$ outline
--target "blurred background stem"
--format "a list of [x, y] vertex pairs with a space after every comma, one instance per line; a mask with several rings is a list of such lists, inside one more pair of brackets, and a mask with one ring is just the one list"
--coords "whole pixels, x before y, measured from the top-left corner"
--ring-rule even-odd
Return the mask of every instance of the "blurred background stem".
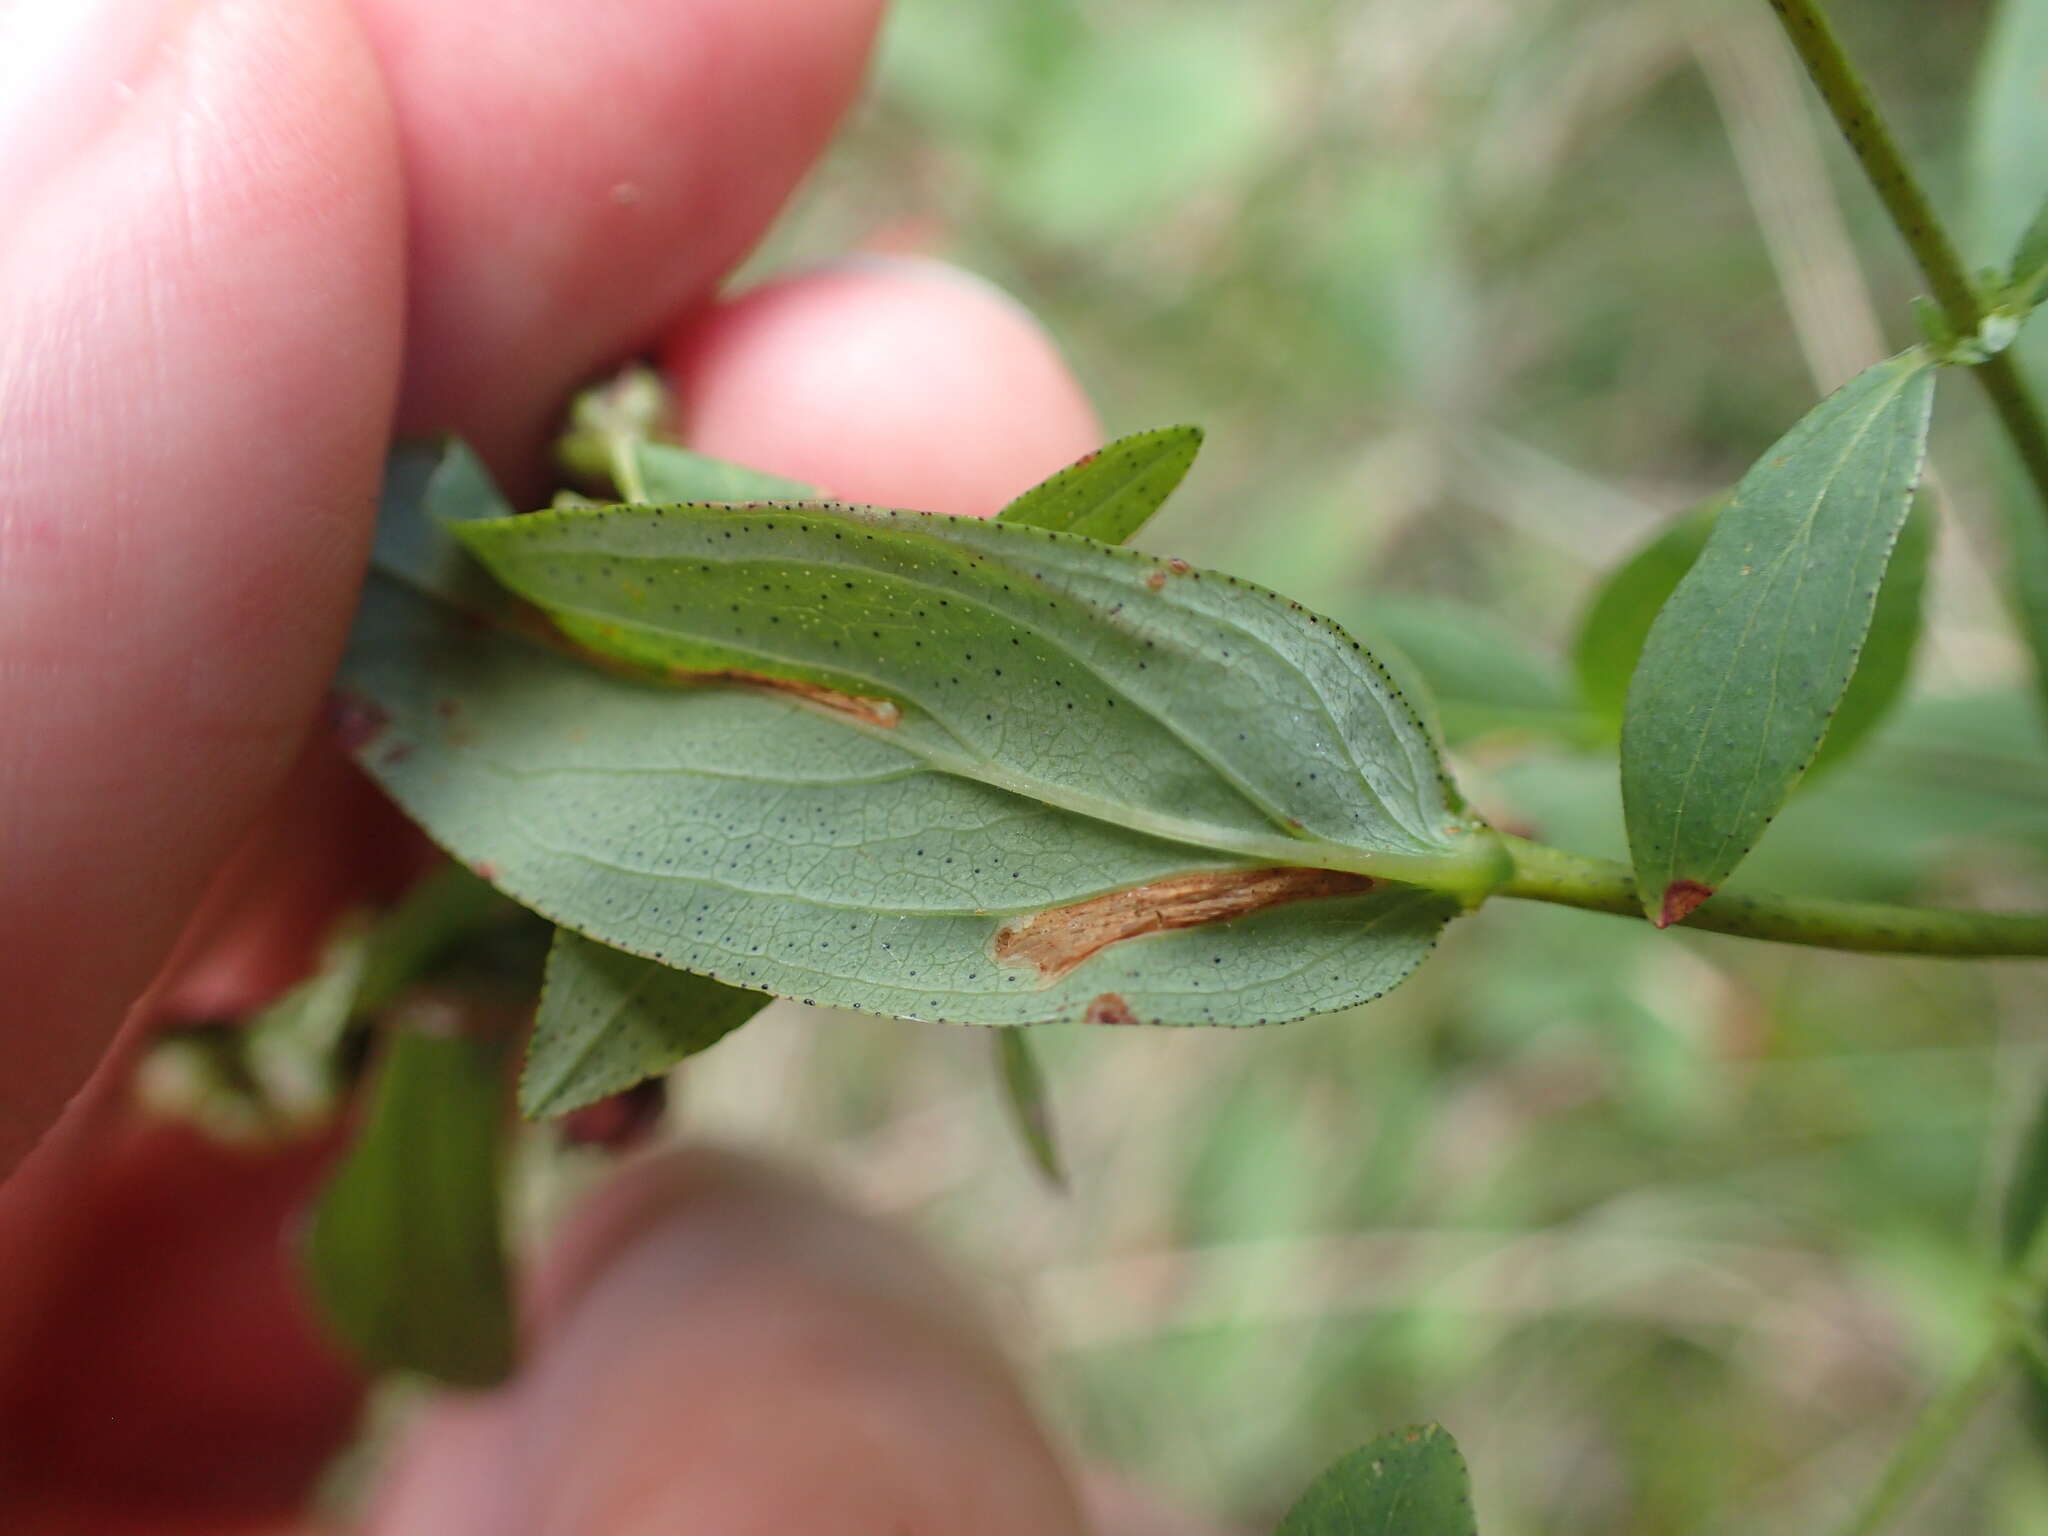
[[[1847, 56], [1819, 0], [1769, 0], [1796, 52], [1926, 279], [1950, 329], [1958, 339], [1978, 336], [1987, 315], [1983, 301], [1954, 243], [1908, 163], [1863, 78]], [[2048, 432], [2038, 400], [2010, 351], [2000, 351], [1973, 367], [2048, 514]]]

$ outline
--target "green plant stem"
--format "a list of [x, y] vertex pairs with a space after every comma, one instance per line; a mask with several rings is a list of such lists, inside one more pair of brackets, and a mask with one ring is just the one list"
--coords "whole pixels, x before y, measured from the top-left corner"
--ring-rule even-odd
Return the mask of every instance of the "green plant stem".
[[[1988, 913], [1765, 895], [1722, 893], [1711, 898], [1684, 921], [1687, 928], [1837, 950], [1958, 957], [2048, 956], [2048, 913]], [[1520, 838], [1502, 836], [1514, 870], [1495, 894], [1645, 920], [1632, 871], [1621, 863], [1571, 854]]]
[[1875, 1536], [1905, 1509], [1988, 1398], [1998, 1390], [2016, 1356], [2024, 1355], [2039, 1366], [2046, 1348], [2037, 1320], [2048, 1299], [2048, 1221], [2037, 1228], [1993, 1311], [1995, 1331], [1970, 1366], [1927, 1401], [1866, 1498], [1839, 1530], [1838, 1536]]
[[2001, 1386], [2010, 1363], [2010, 1341], [2002, 1336], [1987, 1344], [1970, 1367], [1930, 1398], [1859, 1508], [1839, 1527], [1838, 1536], [1875, 1536], [1903, 1511], [1987, 1399]]
[[[1787, 36], [1928, 283], [1948, 325], [1957, 337], [1977, 337], [1987, 316], [1984, 303], [1961, 256], [1907, 162], [1862, 77], [1849, 60], [1819, 0], [1769, 0]], [[2000, 352], [1971, 369], [1988, 395], [2045, 509], [2048, 505], [2048, 431], [2039, 402], [2010, 352]]]

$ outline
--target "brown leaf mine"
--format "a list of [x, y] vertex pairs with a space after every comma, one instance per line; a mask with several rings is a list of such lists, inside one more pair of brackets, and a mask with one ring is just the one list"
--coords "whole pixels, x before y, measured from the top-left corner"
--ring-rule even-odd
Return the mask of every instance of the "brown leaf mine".
[[899, 706], [891, 700], [851, 694], [812, 683], [737, 669], [706, 671], [671, 669], [670, 680], [681, 683], [723, 683], [762, 688], [783, 693], [809, 704], [880, 727], [895, 727], [902, 715]]
[[1654, 926], [1662, 929], [1682, 922], [1715, 893], [1713, 888], [1687, 879], [1670, 883], [1664, 890]]
[[[1132, 938], [1231, 920], [1273, 907], [1306, 900], [1364, 893], [1376, 883], [1368, 877], [1343, 871], [1285, 866], [1250, 870], [1195, 871], [1012, 919], [997, 931], [993, 955], [1001, 963], [1031, 966], [1047, 981], [1060, 979], [1107, 946]], [[1109, 1003], [1124, 1007], [1116, 994], [1105, 994], [1091, 1004], [1091, 1022], [1124, 1022], [1092, 1017], [1095, 1010]]]

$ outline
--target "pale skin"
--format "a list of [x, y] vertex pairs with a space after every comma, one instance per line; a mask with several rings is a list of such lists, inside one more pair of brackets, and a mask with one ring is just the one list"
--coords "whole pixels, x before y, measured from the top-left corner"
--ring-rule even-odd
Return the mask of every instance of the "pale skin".
[[[393, 430], [465, 433], [521, 496], [540, 490], [540, 450], [566, 392], [620, 356], [665, 347], [694, 444], [864, 500], [979, 514], [1097, 442], [1096, 420], [1044, 335], [1006, 299], [940, 268], [895, 265], [830, 268], [731, 299], [717, 289], [817, 154], [858, 87], [880, 0], [105, 0], [0, 4], [0, 664], [0, 1175], [0, 1486], [0, 1527], [50, 1532], [303, 1532], [306, 1477], [347, 1434], [360, 1382], [309, 1333], [282, 1257], [282, 1236], [329, 1148], [252, 1158], [137, 1122], [122, 1093], [124, 1060], [163, 1022], [248, 1009], [294, 978], [340, 907], [399, 885], [423, 854], [322, 740], [315, 720], [359, 586], [382, 450]], [[697, 1152], [628, 1167], [539, 1259], [528, 1286], [529, 1365], [507, 1391], [438, 1406], [397, 1454], [367, 1516], [373, 1532], [1081, 1532], [1084, 1500], [970, 1301], [915, 1246], [789, 1175]], [[1124, 1509], [1098, 1529], [1185, 1531]]]

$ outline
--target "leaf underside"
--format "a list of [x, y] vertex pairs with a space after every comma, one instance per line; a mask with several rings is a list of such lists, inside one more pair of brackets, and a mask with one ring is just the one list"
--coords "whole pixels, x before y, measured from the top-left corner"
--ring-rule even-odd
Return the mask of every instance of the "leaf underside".
[[1342, 1458], [1322, 1474], [1281, 1521], [1274, 1536], [1477, 1536], [1466, 1465], [1452, 1437], [1438, 1425], [1431, 1424], [1385, 1434]]
[[[1285, 862], [1471, 875], [1491, 870], [1492, 838], [1455, 805], [1414, 714], [1342, 632], [1255, 588], [1077, 539], [997, 525], [865, 509], [684, 507], [555, 513], [460, 526], [527, 597], [547, 600], [558, 626], [640, 674], [612, 675], [544, 638], [483, 623], [399, 570], [372, 577], [341, 680], [374, 728], [357, 740], [358, 757], [442, 845], [531, 908], [598, 942], [759, 991], [897, 1015], [994, 1024], [1095, 1020], [1238, 1024], [1290, 1018], [1364, 1002], [1401, 980], [1426, 954], [1456, 903], [1410, 884], [1297, 900], [1169, 931], [1139, 927], [1062, 969], [996, 957], [1006, 927], [1074, 922], [1077, 945], [1103, 936], [1067, 909], [1150, 882], [1213, 876], [1224, 883]], [[800, 688], [649, 681], [679, 666], [690, 674], [774, 672]], [[818, 701], [820, 689], [891, 706], [862, 720]]]
[[1820, 404], [1764, 455], [1736, 489], [1700, 556], [1653, 623], [1630, 687], [1621, 748], [1624, 805], [1632, 855], [1645, 910], [1660, 923], [1679, 919], [1721, 884], [1752, 846], [1814, 759], [1862, 651], [1885, 570], [1921, 471], [1933, 388], [1932, 369], [1917, 353], [1907, 353], [1867, 370]]
[[503, 1134], [502, 1041], [409, 1027], [401, 1020], [392, 1032], [371, 1093], [366, 1125], [318, 1199], [304, 1255], [312, 1288], [330, 1325], [359, 1356], [378, 1367], [417, 1371], [460, 1386], [490, 1387], [510, 1373], [514, 1351], [510, 1282], [500, 1227], [500, 1168]]
[[549, 953], [543, 994], [519, 1087], [520, 1113], [537, 1118], [565, 1113], [632, 1087], [712, 1045], [751, 1018], [771, 1000], [766, 994], [730, 987], [706, 977], [660, 965], [558, 928]]

